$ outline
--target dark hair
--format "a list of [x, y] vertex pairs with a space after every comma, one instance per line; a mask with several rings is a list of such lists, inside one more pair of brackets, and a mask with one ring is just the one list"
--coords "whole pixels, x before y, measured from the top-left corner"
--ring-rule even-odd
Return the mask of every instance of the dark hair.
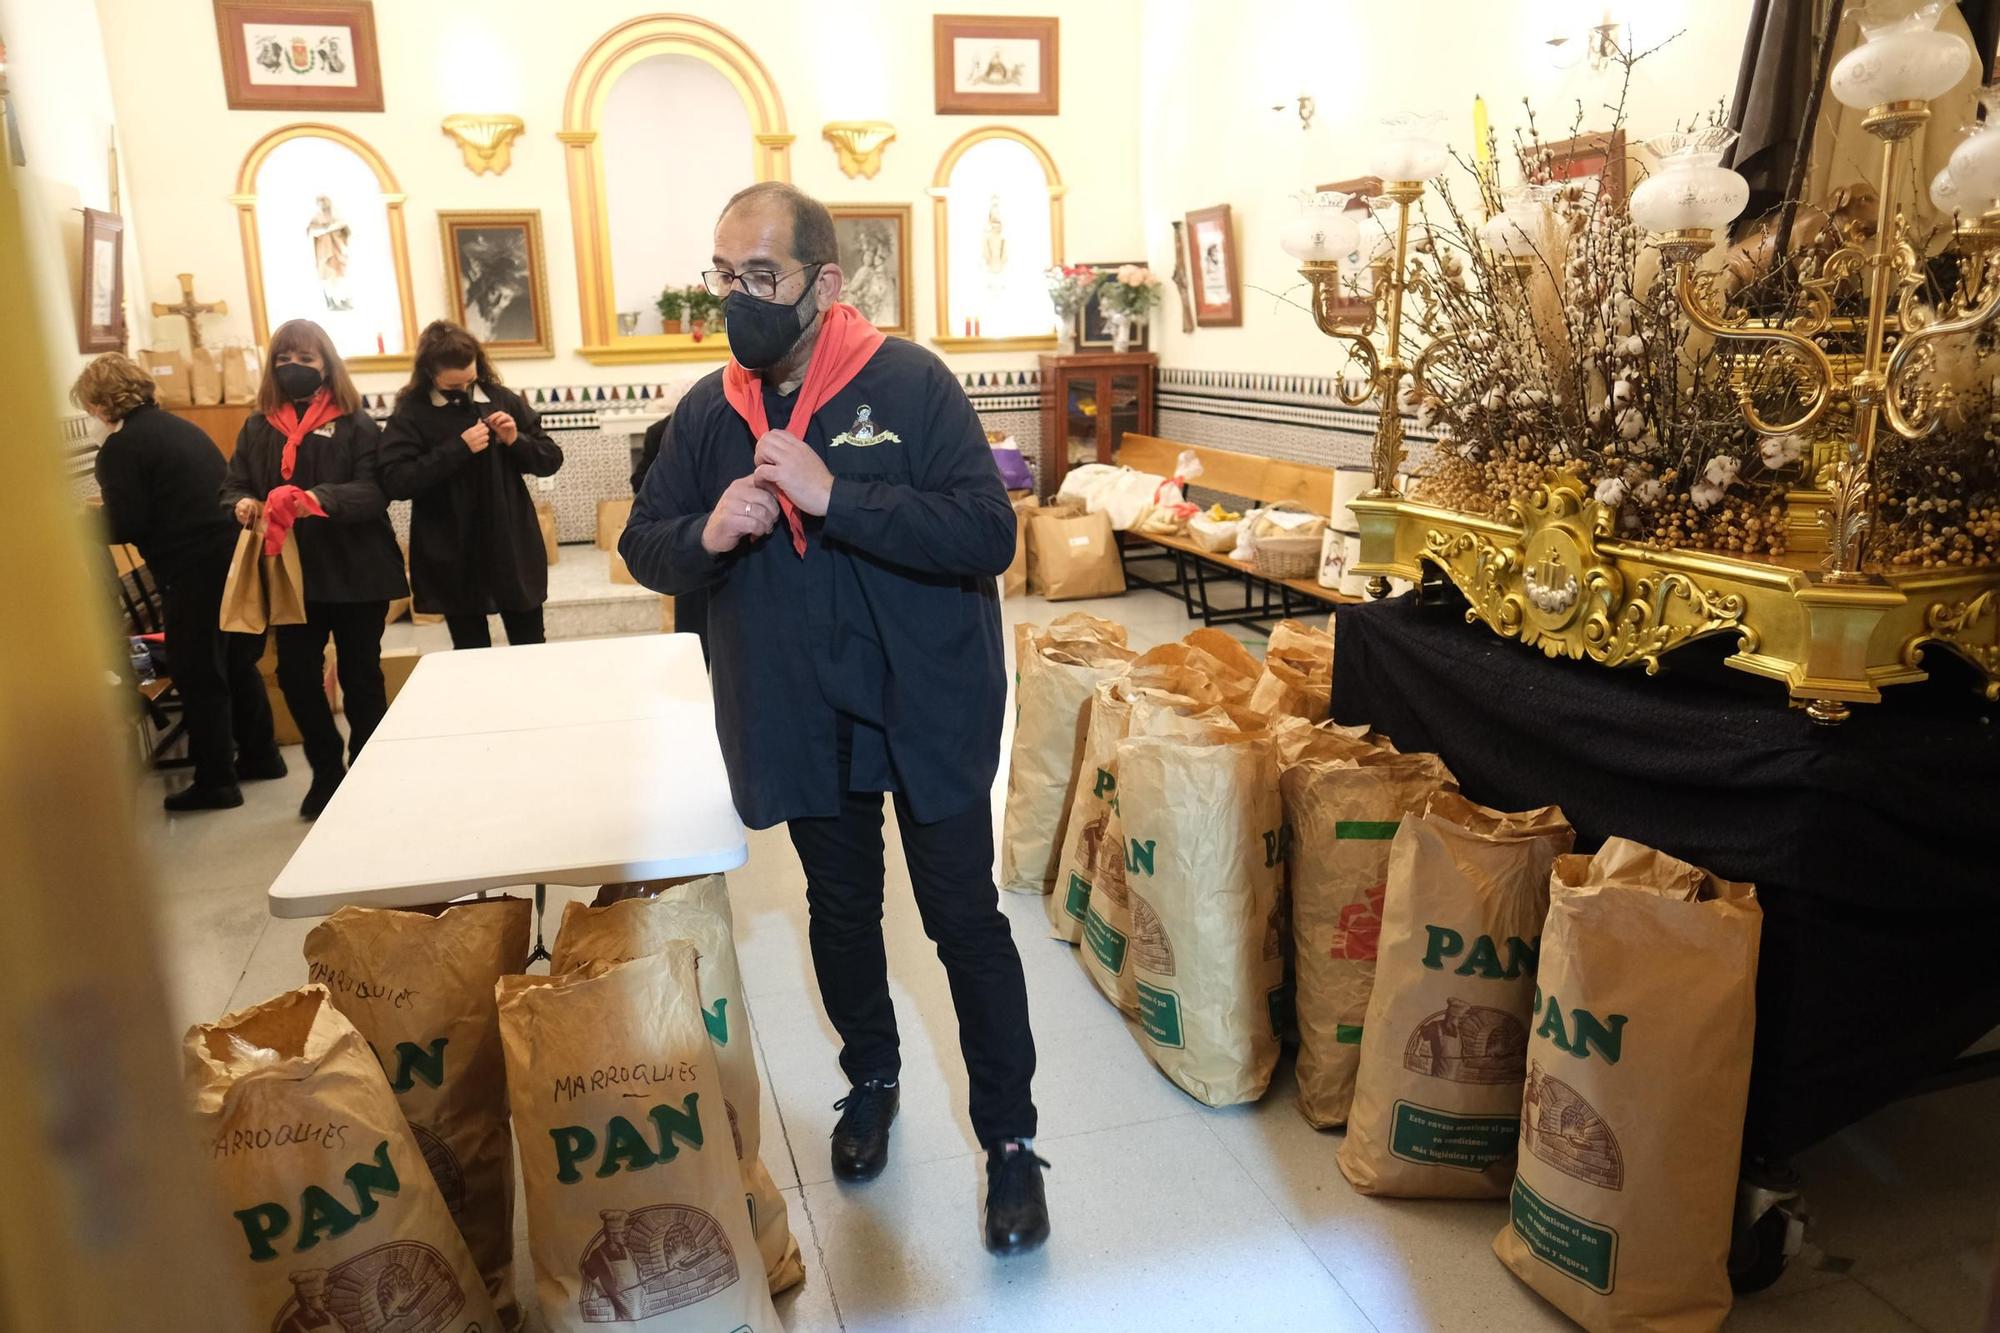
[[825, 205], [797, 187], [785, 182], [767, 181], [746, 187], [731, 197], [722, 212], [725, 217], [741, 204], [752, 203], [781, 202], [788, 207], [792, 226], [790, 243], [794, 261], [803, 265], [837, 264], [839, 260], [838, 242], [832, 218]]
[[427, 394], [434, 386], [438, 371], [474, 365], [476, 382], [490, 387], [503, 382], [492, 366], [480, 342], [466, 329], [447, 320], [436, 320], [426, 326], [419, 337], [415, 351], [411, 379], [397, 394], [396, 410], [400, 411], [415, 396]]
[[323, 385], [336, 405], [349, 414], [361, 410], [361, 399], [338, 352], [324, 329], [311, 320], [295, 319], [281, 324], [271, 335], [256, 405], [258, 413], [267, 415], [277, 411], [289, 401], [275, 379], [276, 358], [283, 353], [306, 351], [316, 354], [321, 362]]

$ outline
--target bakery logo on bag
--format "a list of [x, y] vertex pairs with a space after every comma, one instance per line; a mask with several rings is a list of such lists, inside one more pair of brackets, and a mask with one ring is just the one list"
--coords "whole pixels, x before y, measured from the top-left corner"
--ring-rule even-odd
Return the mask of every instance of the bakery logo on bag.
[[1525, 1086], [1520, 1129], [1521, 1142], [1536, 1158], [1570, 1177], [1608, 1190], [1621, 1191], [1624, 1179], [1622, 1155], [1616, 1136], [1602, 1116], [1569, 1085], [1546, 1075], [1538, 1061], [1531, 1065]]
[[1520, 1081], [1528, 1042], [1527, 1030], [1515, 1016], [1501, 1009], [1475, 1005], [1455, 997], [1448, 997], [1445, 1009], [1427, 1016], [1412, 1033], [1405, 1047], [1404, 1066], [1413, 1072], [1453, 1082], [1486, 1085], [1503, 1085]]
[[1454, 975], [1499, 980], [1511, 980], [1537, 972], [1540, 948], [1540, 936], [1528, 942], [1511, 936], [1504, 941], [1505, 962], [1501, 961], [1502, 949], [1490, 936], [1479, 935], [1468, 955], [1462, 934], [1445, 926], [1425, 925], [1427, 940], [1422, 961], [1424, 968], [1444, 971], [1446, 959], [1464, 958], [1453, 970]]
[[1340, 909], [1329, 949], [1329, 958], [1373, 962], [1377, 958], [1386, 890], [1385, 882], [1366, 890], [1364, 902], [1346, 904]]
[[261, 1203], [232, 1213], [243, 1229], [250, 1258], [258, 1263], [278, 1258], [278, 1242], [293, 1235], [292, 1253], [310, 1250], [323, 1240], [339, 1238], [376, 1215], [380, 1207], [379, 1194], [395, 1197], [402, 1186], [391, 1158], [387, 1139], [381, 1140], [371, 1159], [365, 1159], [349, 1167], [342, 1176], [356, 1204], [351, 1210], [328, 1190], [316, 1184], [304, 1187], [294, 1211], [279, 1201]]
[[665, 1103], [653, 1106], [646, 1116], [652, 1123], [659, 1147], [649, 1145], [642, 1130], [624, 1116], [613, 1116], [607, 1121], [601, 1137], [585, 1126], [553, 1127], [549, 1132], [555, 1148], [557, 1164], [556, 1181], [571, 1185], [583, 1179], [579, 1166], [602, 1154], [593, 1176], [603, 1179], [623, 1171], [638, 1171], [677, 1159], [682, 1144], [699, 1152], [703, 1147], [703, 1130], [697, 1113], [698, 1093], [689, 1093], [678, 1110]]
[[1542, 1198], [1518, 1175], [1511, 1190], [1510, 1226], [1535, 1257], [1569, 1277], [1606, 1296], [1613, 1290], [1618, 1252], [1618, 1232], [1580, 1217]]
[[412, 1121], [409, 1125], [427, 1167], [438, 1185], [449, 1212], [457, 1219], [464, 1213], [466, 1190], [463, 1170], [455, 1156], [441, 1139], [430, 1130]]
[[1538, 985], [1534, 993], [1532, 1013], [1540, 1018], [1534, 1035], [1547, 1039], [1559, 1050], [1580, 1059], [1589, 1059], [1594, 1052], [1608, 1064], [1618, 1064], [1622, 1051], [1622, 1037], [1627, 1015], [1613, 1014], [1601, 1020], [1589, 1011], [1581, 1008], [1569, 1009], [1567, 1019], [1561, 1003], [1555, 995], [1545, 995]]
[[1133, 927], [1130, 945], [1135, 964], [1159, 975], [1170, 976], [1175, 975], [1175, 956], [1172, 942], [1155, 908], [1142, 896], [1134, 893], [1132, 897]]
[[1122, 976], [1127, 952], [1127, 937], [1106, 921], [1093, 905], [1087, 912], [1084, 924], [1084, 939], [1105, 970], [1114, 976]]
[[[443, 1333], [466, 1301], [444, 1257], [426, 1243], [401, 1240], [373, 1248], [330, 1269], [306, 1269], [287, 1274], [294, 1291], [272, 1324], [273, 1333], [319, 1333], [323, 1330], [352, 1330], [356, 1333]], [[467, 1326], [463, 1333], [481, 1333], [480, 1323]]]
[[603, 1224], [586, 1245], [579, 1266], [582, 1281], [578, 1305], [584, 1321], [595, 1323], [633, 1322], [705, 1301], [740, 1280], [733, 1252], [722, 1226], [705, 1211], [688, 1205], [664, 1204], [632, 1210], [604, 1209], [599, 1214]]

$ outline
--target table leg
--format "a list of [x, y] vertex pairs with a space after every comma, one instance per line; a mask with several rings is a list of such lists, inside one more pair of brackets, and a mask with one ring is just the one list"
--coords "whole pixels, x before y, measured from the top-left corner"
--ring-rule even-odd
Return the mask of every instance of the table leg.
[[546, 885], [538, 882], [535, 886], [534, 900], [536, 924], [535, 942], [528, 959], [529, 964], [542, 960], [551, 960], [552, 956], [544, 945], [543, 929], [546, 901]]

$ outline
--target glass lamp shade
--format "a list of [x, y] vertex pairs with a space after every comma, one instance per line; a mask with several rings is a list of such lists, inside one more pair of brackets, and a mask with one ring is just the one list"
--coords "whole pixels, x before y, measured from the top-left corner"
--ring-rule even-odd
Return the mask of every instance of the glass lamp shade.
[[1380, 134], [1374, 147], [1374, 162], [1370, 171], [1386, 182], [1426, 181], [1442, 173], [1450, 161], [1447, 146], [1439, 136], [1443, 120], [1441, 116], [1412, 114], [1387, 118], [1382, 121]]
[[1280, 244], [1288, 254], [1303, 263], [1333, 263], [1345, 259], [1354, 252], [1359, 242], [1359, 229], [1357, 221], [1345, 211], [1351, 196], [1338, 192], [1319, 192], [1302, 197], [1300, 214], [1285, 225], [1280, 234]]
[[1637, 224], [1653, 233], [1695, 230], [1718, 231], [1732, 221], [1748, 203], [1749, 185], [1737, 171], [1719, 165], [1721, 156], [1739, 136], [1726, 129], [1714, 127], [1703, 130], [1671, 134], [1648, 140], [1647, 147], [1660, 157], [1660, 167], [1633, 191], [1630, 201], [1630, 213]]
[[1929, 197], [1934, 208], [1944, 214], [1956, 214], [1966, 210], [1964, 193], [1953, 178], [1950, 167], [1948, 166], [1934, 176], [1929, 191]]
[[1994, 89], [1983, 90], [1982, 99], [1988, 106], [1988, 119], [1970, 132], [1953, 150], [1945, 171], [1957, 189], [1960, 210], [1984, 212], [2000, 194], [2000, 119], [1995, 118]]
[[1479, 229], [1481, 237], [1494, 255], [1517, 259], [1535, 257], [1539, 252], [1537, 239], [1543, 232], [1546, 221], [1546, 209], [1561, 187], [1551, 184], [1529, 184], [1507, 190], [1505, 207]]
[[1971, 47], [1958, 35], [1935, 30], [1943, 5], [1933, 0], [1910, 13], [1893, 15], [1870, 4], [1856, 14], [1864, 39], [1834, 66], [1828, 86], [1834, 97], [1847, 107], [1865, 110], [1891, 102], [1926, 101], [1942, 95], [1959, 82], [1972, 58]]

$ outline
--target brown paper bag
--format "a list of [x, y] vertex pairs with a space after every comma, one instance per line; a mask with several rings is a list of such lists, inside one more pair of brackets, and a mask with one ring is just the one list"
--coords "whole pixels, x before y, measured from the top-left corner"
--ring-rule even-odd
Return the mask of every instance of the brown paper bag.
[[628, 522], [633, 503], [631, 499], [598, 500], [596, 512], [596, 545], [600, 549], [615, 553], [622, 533]]
[[243, 344], [231, 344], [220, 349], [219, 356], [222, 379], [222, 402], [228, 405], [249, 405], [255, 402], [261, 377], [261, 364], [256, 348]]
[[499, 978], [527, 967], [532, 906], [527, 899], [502, 898], [425, 911], [344, 907], [309, 932], [303, 950], [312, 981], [328, 986], [334, 1006], [353, 1023], [381, 1062], [422, 1154], [485, 1281], [486, 1289], [509, 1328], [519, 1321], [512, 1285], [514, 1178], [504, 1067], [494, 995]]
[[1281, 947], [1281, 807], [1272, 739], [1209, 727], [1203, 736], [1136, 736], [1117, 745], [1118, 787], [1131, 918], [1128, 950], [1143, 1048], [1156, 1065], [1179, 1087], [1209, 1106], [1227, 1106], [1261, 1098], [1277, 1061], [1284, 971]]
[[1086, 512], [1083, 506], [1069, 503], [1038, 504], [1036, 508], [1025, 512], [1017, 505], [1017, 524], [1026, 531], [1026, 563], [1027, 593], [1041, 597], [1046, 591], [1046, 583], [1042, 573], [1033, 520], [1038, 517], [1064, 518], [1081, 517]]
[[1334, 644], [1330, 634], [1295, 621], [1283, 621], [1272, 630], [1262, 671], [1247, 702], [1249, 707], [1264, 714], [1297, 716], [1315, 722], [1329, 716]]
[[155, 403], [168, 410], [193, 406], [192, 373], [188, 357], [178, 349], [142, 349], [136, 357], [155, 382]]
[[536, 501], [534, 507], [541, 536], [547, 564], [551, 566], [558, 564], [560, 556], [555, 517], [552, 504], [542, 501]]
[[1634, 842], [1613, 838], [1594, 857], [1565, 856], [1554, 866], [1528, 1045], [1519, 1157], [1508, 1226], [1495, 1238], [1494, 1251], [1508, 1268], [1566, 1315], [1588, 1328], [1643, 1328], [1671, 1333], [1719, 1329], [1733, 1300], [1727, 1269], [1751, 1059], [1761, 912], [1753, 886], [1725, 880]]
[[1040, 508], [1040, 501], [1032, 495], [1012, 500], [1016, 519], [1015, 557], [1003, 576], [1003, 597], [1013, 597], [1026, 593], [1029, 587], [1028, 530], [1030, 519]]
[[244, 1295], [260, 1326], [278, 1330], [421, 1328], [446, 1333], [493, 1333], [499, 1326], [493, 1304], [383, 1071], [360, 1033], [333, 1005], [326, 986], [309, 985], [190, 1029], [185, 1040], [186, 1066], [205, 1152], [223, 1200], [215, 1225], [233, 1259], [227, 1282]]
[[1382, 750], [1348, 759], [1305, 760], [1285, 770], [1280, 778], [1287, 823], [1292, 831], [1289, 860], [1291, 916], [1296, 952], [1296, 1003], [1300, 1042], [1298, 1062], [1299, 1105], [1307, 1120], [1321, 1129], [1346, 1122], [1374, 973], [1391, 840], [1403, 815], [1421, 809], [1428, 796], [1453, 782], [1436, 755], [1402, 755]]
[[659, 951], [619, 965], [598, 963], [558, 976], [513, 976], [500, 981], [498, 1001], [512, 1112], [520, 1151], [539, 1304], [551, 1333], [593, 1333], [607, 1323], [647, 1330], [779, 1330], [747, 1210], [713, 1050], [703, 1024], [694, 944], [674, 940]]
[[188, 354], [190, 391], [193, 406], [213, 406], [223, 403], [222, 367], [214, 351], [205, 347], [197, 347]]
[[296, 529], [287, 532], [278, 556], [261, 556], [263, 524], [259, 523], [259, 548], [267, 624], [273, 626], [305, 623], [307, 617], [302, 573]]
[[1109, 516], [1103, 513], [1064, 517], [1043, 510], [1031, 520], [1030, 540], [1045, 596], [1050, 602], [1122, 595], [1126, 588], [1122, 560]]
[[704, 1024], [713, 1048], [725, 1108], [767, 1283], [773, 1294], [794, 1286], [805, 1278], [801, 1255], [791, 1232], [785, 1201], [761, 1160], [761, 1084], [734, 945], [727, 888], [723, 875], [714, 875], [658, 887], [659, 897], [630, 897], [602, 907], [568, 903], [552, 950], [551, 973], [568, 973], [594, 962], [615, 963], [654, 953], [677, 939], [692, 942], [698, 951], [697, 974]]
[[1016, 892], [1049, 893], [1055, 879], [1067, 812], [1072, 802], [1083, 747], [1087, 707], [1096, 685], [1123, 674], [1137, 655], [1124, 646], [1124, 627], [1082, 614], [1061, 617], [1045, 632], [1023, 623], [1016, 631], [1016, 720], [1009, 761], [1001, 846], [1001, 884]]
[[219, 617], [219, 629], [228, 632], [263, 634], [268, 623], [263, 585], [262, 560], [263, 532], [261, 523], [240, 531], [225, 582]]
[[1405, 815], [1391, 847], [1375, 982], [1366, 1014], [1356, 1088], [1338, 1164], [1351, 1185], [1366, 1195], [1505, 1198], [1514, 1175], [1528, 1032], [1551, 865], [1574, 842], [1574, 832], [1555, 806], [1510, 815], [1480, 806], [1453, 791], [1433, 794], [1422, 815]]

